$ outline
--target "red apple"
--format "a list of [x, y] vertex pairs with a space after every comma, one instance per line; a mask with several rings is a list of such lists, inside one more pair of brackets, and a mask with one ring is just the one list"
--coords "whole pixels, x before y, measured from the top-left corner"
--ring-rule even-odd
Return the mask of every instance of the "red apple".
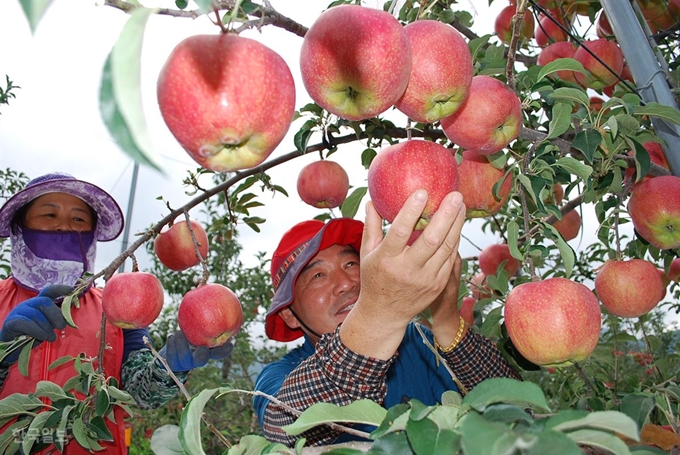
[[[510, 44], [513, 34], [513, 18], [517, 12], [517, 7], [514, 5], [508, 5], [501, 10], [497, 16], [494, 23], [494, 30], [501, 41], [506, 44]], [[528, 9], [524, 12], [521, 30], [519, 36], [520, 40], [528, 40], [533, 37], [535, 24], [533, 16], [530, 9]]]
[[581, 218], [577, 210], [573, 209], [563, 215], [562, 219], [554, 222], [553, 225], [562, 236], [565, 241], [569, 241], [577, 237], [580, 231], [581, 225]]
[[553, 186], [552, 191], [552, 198], [545, 202], [551, 202], [555, 205], [559, 206], [563, 200], [564, 196], [564, 190], [563, 186], [559, 183], [555, 183]]
[[661, 289], [662, 289], [661, 297], [660, 297], [659, 301], [663, 300], [665, 298], [668, 285], [669, 285], [671, 280], [669, 276], [666, 274], [665, 270], [661, 268], [657, 268], [657, 270], [661, 279], [662, 285]]
[[498, 80], [489, 76], [480, 75], [473, 77], [469, 93], [467, 98], [455, 113], [441, 120], [441, 125], [447, 138], [462, 148], [486, 155], [498, 152], [518, 137], [522, 122], [522, 115], [521, 104], [517, 94], [505, 84]]
[[464, 297], [461, 306], [460, 310], [460, 314], [469, 326], [473, 326], [475, 322], [474, 313], [474, 305], [476, 304], [477, 300], [472, 297]]
[[[635, 83], [629, 66], [624, 62], [623, 70], [620, 74], [621, 79], [629, 83], [632, 87], [635, 87]], [[617, 79], [617, 82], [609, 86], [603, 88], [602, 91], [606, 96], [612, 97], [617, 86], [621, 81]]]
[[346, 198], [349, 187], [349, 179], [347, 174], [343, 167], [336, 162], [325, 160], [309, 163], [300, 171], [297, 181], [297, 190], [300, 197], [307, 204], [317, 208], [334, 208], [340, 206]]
[[493, 244], [484, 248], [479, 255], [479, 264], [480, 268], [485, 275], [495, 275], [499, 266], [503, 261], [507, 261], [504, 267], [509, 277], [514, 276], [519, 270], [521, 265], [519, 261], [510, 254], [510, 250], [508, 244]]
[[472, 81], [473, 73], [472, 57], [467, 43], [458, 31], [449, 25], [436, 20], [419, 20], [408, 24], [404, 28], [410, 42], [412, 55], [412, 64], [407, 87], [400, 99], [395, 103], [395, 107], [410, 118], [418, 122], [435, 122], [455, 112], [467, 96]]
[[[643, 146], [649, 155], [651, 162], [669, 170], [670, 168], [663, 150], [661, 144], [654, 142], [647, 142], [643, 144]], [[635, 172], [635, 166], [629, 166], [625, 172], [626, 179], [632, 179]], [[641, 181], [634, 182], [632, 187], [633, 189], [642, 182], [654, 177], [655, 176], [647, 175], [640, 180]]]
[[305, 34], [300, 53], [300, 66], [303, 83], [310, 97], [323, 108], [340, 117], [350, 120], [362, 120], [379, 115], [397, 102], [404, 92], [408, 83], [412, 64], [411, 49], [404, 27], [391, 15], [385, 11], [363, 6], [345, 4], [329, 8], [320, 15]]
[[677, 258], [672, 261], [669, 269], [668, 276], [669, 280], [675, 281], [676, 282], [680, 282], [680, 258]]
[[677, 0], [669, 2], [664, 0], [642, 0], [639, 2], [641, 13], [654, 33], [659, 30], [665, 30], [670, 28], [677, 23], [680, 4]]
[[414, 231], [422, 231], [425, 227], [443, 199], [448, 193], [458, 190], [459, 182], [457, 162], [451, 150], [433, 142], [412, 139], [390, 146], [381, 150], [372, 161], [367, 174], [367, 184], [370, 197], [378, 214], [391, 223], [410, 195], [418, 189], [425, 189], [428, 193], [428, 201]]
[[472, 295], [472, 297], [476, 300], [487, 298], [491, 298], [493, 294], [492, 293], [486, 281], [486, 276], [483, 272], [479, 272], [472, 277], [469, 282]]
[[466, 207], [466, 214], [468, 218], [486, 217], [497, 213], [506, 203], [509, 198], [512, 187], [512, 175], [506, 176], [499, 189], [498, 196], [501, 198], [497, 201], [493, 194], [493, 187], [505, 174], [504, 170], [494, 167], [488, 160], [486, 156], [470, 151], [463, 151], [462, 160], [458, 167], [459, 182], [459, 190], [463, 197]]
[[[577, 47], [573, 43], [566, 41], [559, 41], [548, 45], [541, 50], [537, 58], [537, 64], [543, 66], [560, 58], [573, 58]], [[571, 82], [576, 84], [577, 82], [574, 72], [567, 70], [556, 71], [555, 76], [565, 81]]]
[[103, 289], [102, 306], [107, 319], [110, 323], [118, 327], [127, 329], [136, 328], [145, 328], [152, 324], [161, 312], [164, 300], [164, 290], [159, 280], [152, 274], [145, 272], [122, 272], [114, 275], [107, 281]]
[[611, 313], [617, 316], [627, 318], [639, 317], [651, 311], [659, 302], [663, 292], [662, 281], [656, 266], [648, 261], [641, 259], [632, 259], [628, 260], [609, 260], [600, 269], [594, 281], [595, 291], [603, 306]]
[[613, 30], [605, 13], [602, 9], [596, 21], [596, 35], [600, 38], [608, 38], [614, 36]]
[[[614, 41], [610, 41], [606, 39], [601, 38], [596, 40], [590, 40], [584, 41], [576, 51], [573, 58], [582, 64], [583, 66], [591, 74], [576, 73], [576, 80], [585, 87], [599, 90], [618, 82], [616, 75], [622, 73], [624, 61], [623, 54], [618, 44]], [[586, 50], [586, 48], [594, 54], [611, 69], [608, 69]]]
[[544, 47], [554, 42], [568, 41], [568, 35], [560, 26], [568, 30], [570, 27], [560, 12], [555, 10], [550, 10], [551, 14], [551, 17], [540, 15], [534, 34], [536, 42], [540, 47]]
[[680, 196], [680, 177], [671, 175], [655, 177], [643, 182], [633, 190], [627, 207], [635, 229], [640, 236], [654, 246], [660, 249], [674, 249], [680, 247]]
[[229, 172], [254, 167], [263, 162], [283, 139], [292, 121], [295, 110], [295, 89], [293, 77], [285, 61], [275, 52], [257, 41], [233, 34], [191, 36], [178, 44], [173, 50], [160, 73], [157, 85], [158, 102], [162, 116], [169, 129], [180, 144], [197, 163], [206, 168], [218, 172]]
[[241, 304], [238, 298], [229, 288], [217, 283], [211, 283], [202, 285], [186, 293], [180, 304], [178, 312], [178, 325], [190, 343], [195, 346], [217, 347], [223, 345], [240, 330], [243, 320], [243, 313]]
[[517, 350], [528, 360], [538, 365], [545, 366], [566, 365], [586, 359], [596, 349], [601, 329], [601, 314], [597, 299], [589, 289], [582, 284], [558, 276], [541, 281], [523, 283], [512, 289], [508, 296], [504, 310], [505, 323], [509, 336]]
[[196, 246], [193, 240], [189, 225], [186, 220], [169, 225], [169, 229], [162, 231], [157, 236], [154, 241], [154, 250], [160, 262], [168, 268], [175, 271], [181, 271], [193, 266], [199, 264], [202, 258], [206, 258], [208, 253], [208, 240], [206, 232], [202, 225], [198, 221], [191, 220], [191, 228], [196, 239], [201, 257], [199, 258], [196, 252]]

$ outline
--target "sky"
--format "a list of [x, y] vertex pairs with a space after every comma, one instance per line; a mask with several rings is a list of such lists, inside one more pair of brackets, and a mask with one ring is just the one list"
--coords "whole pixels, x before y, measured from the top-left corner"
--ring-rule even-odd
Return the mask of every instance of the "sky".
[[[102, 67], [127, 18], [121, 11], [89, 1], [54, 0], [33, 35], [17, 0], [4, 3], [0, 21], [0, 83], [4, 84], [5, 73], [19, 87], [9, 106], [0, 106], [0, 169], [9, 168], [26, 173], [31, 178], [54, 171], [65, 171], [99, 186], [113, 195], [125, 214], [128, 210], [134, 162], [111, 139], [99, 115], [98, 96]], [[190, 201], [181, 182], [189, 170], [195, 170], [197, 165], [178, 144], [161, 118], [156, 99], [156, 81], [163, 64], [172, 50], [182, 39], [195, 34], [217, 34], [217, 28], [205, 16], [193, 19], [151, 15], [143, 42], [142, 87], [145, 114], [155, 154], [164, 173], [140, 165], [131, 218], [126, 220], [130, 228], [130, 244], [136, 240], [134, 234], [152, 225], [169, 213], [165, 202], [176, 208]], [[303, 165], [318, 159], [318, 154], [314, 153], [273, 169], [269, 173], [275, 183], [287, 189], [290, 196], [259, 194], [266, 206], [252, 211], [252, 215], [268, 219], [258, 234], [243, 224], [237, 228], [243, 251], [240, 259], [247, 267], [257, 264], [255, 255], [262, 250], [270, 256], [284, 231], [299, 221], [312, 218], [324, 211], [303, 204], [294, 188], [297, 174]], [[259, 41], [281, 54], [294, 75], [297, 91], [297, 109], [311, 101], [305, 91], [299, 73], [299, 54], [302, 38], [272, 26], [265, 26], [261, 32], [250, 30], [243, 34]], [[319, 0], [271, 0], [272, 8], [308, 27], [330, 1]], [[365, 186], [366, 172], [359, 162], [364, 143], [341, 147], [330, 159], [337, 161], [348, 171], [351, 186]], [[459, 3], [477, 18], [473, 30], [478, 34], [492, 33], [494, 17], [506, 3], [498, 0], [489, 6], [487, 0], [464, 0]], [[499, 238], [481, 231], [481, 219], [466, 225], [460, 249], [463, 257], [476, 256], [485, 245], [501, 242]], [[577, 250], [596, 241], [597, 224], [592, 207], [585, 207], [583, 234], [569, 243]], [[114, 241], [99, 244], [96, 272], [108, 265], [123, 249], [123, 236]], [[294, 150], [293, 135], [302, 123], [296, 122], [270, 159]], [[166, 6], [174, 9], [174, 1], [145, 2], [145, 6]], [[143, 268], [145, 252], [139, 251], [138, 259]], [[366, 0], [366, 6], [377, 6], [378, 0]], [[201, 216], [195, 207], [190, 214], [199, 220]], [[124, 267], [129, 271], [132, 263], [128, 260]], [[363, 220], [363, 207], [356, 217]]]

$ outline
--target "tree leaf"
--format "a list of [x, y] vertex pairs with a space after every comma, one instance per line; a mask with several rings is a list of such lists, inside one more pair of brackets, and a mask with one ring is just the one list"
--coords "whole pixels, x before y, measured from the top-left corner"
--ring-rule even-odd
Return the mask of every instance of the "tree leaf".
[[356, 187], [352, 192], [343, 202], [340, 208], [343, 217], [350, 218], [354, 218], [358, 211], [360, 205], [363, 199], [367, 192], [367, 187]]
[[613, 434], [602, 431], [587, 429], [566, 433], [570, 438], [580, 444], [598, 447], [605, 449], [616, 455], [629, 455], [630, 452], [627, 446], [620, 438]]
[[[513, 448], [520, 435], [513, 432], [510, 428], [505, 425], [489, 421], [485, 419], [477, 413], [469, 413], [462, 419], [460, 429], [462, 434], [461, 445], [465, 454], [473, 454], [496, 455], [516, 453]], [[471, 393], [475, 391], [475, 387]]]
[[39, 22], [42, 18], [45, 12], [52, 2], [52, 0], [20, 0], [20, 4], [29, 23], [30, 28], [32, 33], [34, 34], [37, 28]]
[[299, 434], [309, 429], [322, 424], [336, 422], [359, 423], [378, 426], [382, 422], [386, 415], [387, 411], [381, 406], [371, 400], [366, 399], [362, 399], [353, 402], [345, 406], [340, 406], [330, 403], [316, 403], [304, 411], [293, 424], [287, 425], [281, 428], [287, 433], [294, 436]]
[[558, 137], [567, 131], [571, 125], [571, 119], [572, 107], [570, 103], [562, 102], [558, 102], [553, 105], [552, 112], [552, 117], [549, 124], [549, 130], [547, 139], [550, 139]]
[[636, 107], [633, 112], [634, 115], [642, 116], [645, 115], [657, 117], [672, 122], [676, 124], [680, 124], [680, 113], [677, 108], [665, 105], [655, 102], [649, 102], [645, 105]]
[[570, 277], [574, 267], [576, 259], [576, 255], [573, 249], [564, 239], [564, 238], [555, 227], [551, 225], [546, 223], [544, 226], [552, 232], [555, 238], [555, 242], [564, 263], [565, 270], [565, 274], [566, 278]]
[[18, 393], [14, 393], [0, 400], [0, 426], [2, 425], [15, 416], [24, 414], [29, 415], [34, 415], [34, 411], [43, 407], [44, 403], [38, 398], [23, 394]]
[[81, 417], [74, 418], [72, 425], [72, 431], [75, 438], [76, 442], [86, 449], [90, 449], [91, 446], [88, 435], [87, 435], [83, 421]]
[[28, 366], [32, 349], [35, 343], [35, 339], [29, 339], [27, 343], [22, 347], [17, 363], [20, 374], [25, 377], [28, 377]]
[[102, 74], [100, 89], [100, 113], [104, 123], [117, 145], [137, 162], [147, 165], [162, 172], [153, 155], [143, 111], [139, 80], [140, 76], [140, 61], [143, 33], [148, 16], [154, 11], [146, 8], [138, 7], [133, 10], [120, 35], [116, 44], [106, 60]]
[[459, 446], [460, 436], [450, 429], [441, 427], [431, 420], [427, 418], [420, 420], [415, 420], [409, 419], [406, 426], [408, 440], [414, 452], [419, 455], [433, 455], [447, 453], [455, 453], [454, 448]]
[[28, 433], [22, 442], [22, 449], [24, 453], [29, 454], [31, 453], [31, 449], [41, 433], [41, 431], [45, 425], [46, 421], [50, 418], [54, 411], [46, 411], [38, 414], [30, 423], [27, 433]]
[[527, 454], [528, 455], [560, 454], [561, 455], [582, 455], [584, 452], [573, 440], [563, 433], [550, 431], [541, 433], [536, 438]]
[[620, 410], [622, 412], [628, 416], [636, 422], [637, 428], [641, 429], [649, 417], [650, 414], [656, 405], [653, 396], [641, 393], [632, 393], [625, 396], [621, 399]]
[[585, 428], [591, 428], [616, 432], [636, 441], [640, 439], [637, 425], [634, 420], [622, 412], [616, 411], [599, 411], [597, 412], [592, 412], [585, 416], [578, 419], [565, 421], [553, 427], [556, 430], [566, 432], [576, 429]]
[[50, 381], [43, 380], [38, 382], [35, 391], [30, 395], [38, 397], [43, 397], [47, 398], [52, 401], [56, 401], [60, 400], [65, 399], [73, 401], [77, 401], [76, 398], [66, 393], [63, 388], [56, 384]]
[[513, 220], [508, 223], [507, 228], [508, 244], [511, 255], [516, 259], [520, 261], [524, 261], [524, 258], [518, 247], [519, 231], [519, 227], [516, 221]]
[[462, 402], [481, 412], [489, 406], [498, 403], [514, 404], [520, 406], [529, 406], [541, 410], [546, 411], [550, 410], [544, 395], [542, 391], [538, 385], [529, 381], [524, 382], [508, 378], [492, 378], [484, 381], [479, 384], [464, 397]]
[[595, 152], [602, 142], [603, 138], [599, 131], [594, 129], [584, 129], [576, 134], [572, 143], [572, 147], [582, 152], [589, 164], [593, 164], [593, 158]]
[[180, 420], [179, 440], [183, 449], [188, 453], [194, 455], [205, 455], [201, 441], [200, 428], [204, 406], [212, 398], [214, 394], [220, 390], [219, 388], [212, 388], [210, 389], [205, 389], [192, 397], [183, 411]]
[[[586, 74], [586, 72], [582, 64], [572, 58], [559, 58], [547, 64], [539, 71], [538, 75], [537, 82], [539, 82], [548, 75], [561, 71], [569, 70], [570, 71], [575, 71]], [[586, 97], [586, 104], [587, 102], [587, 95]], [[575, 90], [574, 88], [569, 90]]]
[[179, 426], [167, 424], [156, 429], [153, 433], [150, 440], [151, 449], [155, 455], [179, 455], [187, 453], [182, 448], [179, 438]]
[[572, 157], [567, 156], [561, 158], [557, 160], [557, 165], [563, 168], [568, 172], [572, 174], [578, 175], [582, 179], [586, 181], [593, 171], [592, 167], [584, 164]]

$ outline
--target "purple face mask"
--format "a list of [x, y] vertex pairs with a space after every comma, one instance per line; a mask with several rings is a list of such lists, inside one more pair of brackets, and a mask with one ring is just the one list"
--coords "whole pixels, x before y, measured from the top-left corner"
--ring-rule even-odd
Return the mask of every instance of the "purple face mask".
[[86, 272], [90, 272], [96, 258], [96, 244], [93, 231], [87, 232], [42, 231], [20, 228], [18, 234], [11, 233], [12, 253], [11, 258], [12, 276], [22, 286], [39, 292], [44, 287], [51, 284], [59, 284], [73, 286], [80, 277]]

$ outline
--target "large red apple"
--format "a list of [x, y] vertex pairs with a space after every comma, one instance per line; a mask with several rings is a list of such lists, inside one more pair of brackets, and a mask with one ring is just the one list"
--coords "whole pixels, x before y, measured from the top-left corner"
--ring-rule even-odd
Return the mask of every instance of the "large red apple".
[[422, 231], [425, 227], [443, 199], [448, 193], [458, 190], [459, 182], [457, 162], [451, 150], [433, 142], [412, 139], [390, 146], [381, 150], [372, 161], [367, 174], [367, 184], [370, 197], [377, 212], [385, 220], [391, 223], [410, 195], [418, 189], [425, 189], [428, 193], [428, 201], [414, 231]]
[[406, 89], [412, 64], [411, 49], [404, 27], [390, 14], [382, 10], [356, 5], [340, 5], [328, 9], [320, 15], [305, 34], [300, 53], [300, 64], [302, 80], [309, 95], [315, 102], [328, 111], [340, 117], [350, 120], [362, 120], [379, 115], [397, 102]]
[[680, 283], [680, 258], [677, 258], [672, 261], [669, 270], [667, 277], [668, 276], [669, 280], [675, 281]]
[[152, 324], [161, 312], [164, 300], [164, 290], [159, 280], [152, 274], [145, 272], [122, 272], [114, 275], [107, 281], [103, 289], [102, 306], [107, 319], [110, 323], [118, 327], [127, 329], [134, 328], [145, 328]]
[[[458, 172], [460, 184], [459, 190], [463, 197], [466, 207], [466, 217], [471, 218], [485, 217], [497, 213], [506, 203], [509, 198], [512, 187], [512, 175], [505, 176], [505, 170], [494, 167], [484, 155], [465, 150], [462, 154], [462, 160], [458, 167]], [[499, 188], [498, 192], [499, 200], [495, 198], [493, 192], [494, 185], [506, 176]]]
[[627, 208], [632, 220], [634, 228], [640, 236], [654, 246], [660, 249], [672, 249], [680, 247], [680, 196], [680, 177], [670, 175], [656, 177], [643, 182], [634, 189], [629, 200]]
[[202, 285], [186, 293], [180, 304], [178, 312], [178, 325], [190, 343], [195, 346], [217, 347], [223, 345], [240, 330], [243, 320], [243, 313], [241, 304], [238, 298], [229, 288], [217, 283], [211, 283]]
[[596, 293], [603, 306], [616, 316], [628, 318], [638, 317], [651, 311], [659, 302], [664, 292], [661, 278], [655, 265], [643, 259], [632, 259], [628, 260], [609, 260], [600, 269], [596, 276], [594, 283]]
[[[496, 17], [494, 24], [494, 30], [501, 41], [506, 44], [510, 44], [513, 34], [513, 18], [517, 12], [517, 6], [512, 4], [503, 8]], [[534, 28], [535, 24], [533, 16], [530, 9], [524, 11], [522, 26], [519, 33], [520, 40], [528, 40], [532, 38], [534, 34]]]
[[546, 366], [566, 365], [586, 359], [596, 349], [601, 329], [601, 313], [597, 298], [585, 285], [560, 277], [556, 277], [540, 281], [523, 283], [512, 289], [508, 296], [504, 310], [505, 324], [513, 344], [524, 357], [537, 365]]
[[340, 206], [345, 199], [347, 195], [349, 187], [349, 179], [347, 174], [343, 167], [335, 162], [327, 160], [323, 160], [313, 162], [303, 167], [298, 176], [297, 183], [297, 190], [300, 197], [307, 204], [317, 208], [334, 208]]
[[[556, 10], [550, 10], [551, 18], [542, 14], [539, 17], [534, 34], [535, 40], [539, 47], [544, 47], [554, 42], [568, 41], [568, 34], [563, 29], [563, 28], [568, 30], [570, 27], [562, 14]], [[555, 20], [551, 19], [552, 16]]]
[[395, 107], [410, 118], [418, 122], [435, 122], [455, 112], [467, 96], [472, 81], [473, 73], [472, 57], [467, 43], [458, 31], [449, 25], [436, 20], [419, 20], [408, 24], [404, 28], [411, 45], [412, 63], [407, 87], [400, 99], [395, 103]]
[[[537, 60], [538, 65], [544, 66], [560, 58], [573, 58], [576, 51], [576, 47], [573, 43], [566, 41], [559, 41], [548, 45], [542, 49], [538, 55]], [[561, 70], [554, 73], [556, 77], [565, 81], [571, 82], [576, 84], [577, 82], [574, 72], [567, 70]]]
[[178, 44], [173, 50], [160, 73], [157, 85], [158, 102], [163, 119], [174, 136], [194, 160], [203, 167], [218, 172], [229, 172], [253, 167], [263, 162], [283, 139], [293, 119], [295, 108], [295, 89], [293, 77], [285, 61], [275, 52], [257, 41], [233, 34], [191, 36]]
[[581, 225], [581, 218], [577, 210], [573, 209], [562, 215], [562, 219], [556, 221], [552, 224], [562, 236], [565, 241], [569, 241], [577, 237], [580, 231]]
[[[206, 258], [208, 253], [208, 240], [206, 232], [202, 225], [195, 220], [191, 220], [191, 231], [186, 219], [173, 224], [167, 229], [158, 234], [154, 241], [154, 250], [160, 262], [168, 268], [175, 271], [181, 271], [193, 266], [199, 264], [202, 258]], [[192, 230], [194, 234], [201, 257], [198, 257], [195, 244], [191, 232]]]
[[519, 261], [511, 255], [509, 247], [507, 244], [491, 244], [483, 249], [478, 256], [480, 268], [485, 275], [495, 275], [499, 266], [503, 261], [507, 261], [504, 267], [509, 277], [514, 276], [519, 270], [521, 265]]
[[[574, 59], [582, 64], [583, 66], [591, 74], [575, 73], [577, 81], [585, 87], [599, 90], [618, 82], [617, 74], [621, 74], [623, 70], [624, 60], [622, 51], [617, 43], [603, 38], [595, 40], [590, 40], [584, 41], [574, 54]], [[611, 71], [596, 59], [588, 50], [594, 54], [611, 69]]]
[[502, 82], [489, 76], [479, 75], [474, 77], [467, 98], [455, 113], [441, 120], [441, 125], [445, 134], [452, 142], [465, 149], [487, 155], [500, 151], [512, 141], [518, 137], [522, 122], [522, 113], [520, 100], [515, 92]]

